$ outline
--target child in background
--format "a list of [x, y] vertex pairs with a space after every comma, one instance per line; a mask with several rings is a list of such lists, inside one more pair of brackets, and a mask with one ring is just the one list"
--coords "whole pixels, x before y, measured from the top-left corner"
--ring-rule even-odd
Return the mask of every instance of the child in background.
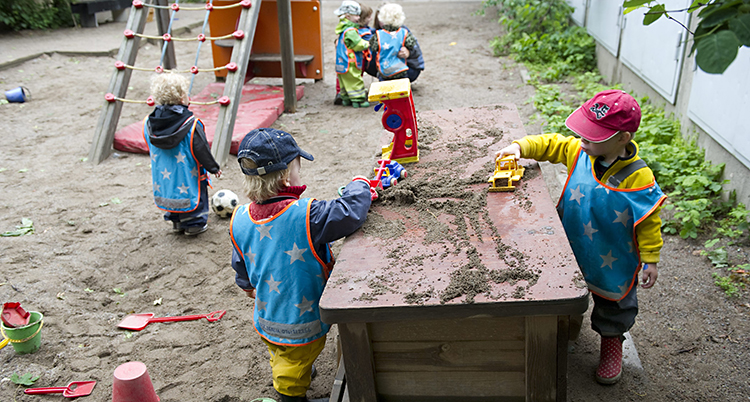
[[366, 26], [369, 21], [369, 14], [367, 21], [361, 18], [362, 9], [358, 1], [344, 0], [335, 13], [340, 19], [335, 31], [338, 36], [336, 51], [336, 71], [338, 78], [340, 96], [343, 105], [357, 107], [368, 107], [367, 94], [362, 76], [364, 57], [363, 51], [368, 48], [369, 43], [360, 36], [359, 30], [362, 26]]
[[233, 244], [232, 265], [236, 273], [235, 282], [250, 297], [255, 298], [254, 327], [269, 350], [275, 390], [280, 394], [282, 402], [304, 402], [310, 383], [313, 363], [323, 349], [330, 326], [320, 320], [319, 301], [334, 263], [334, 259], [329, 243], [353, 233], [364, 223], [371, 201], [369, 181], [364, 177], [355, 177], [344, 189], [340, 198], [330, 201], [322, 201], [300, 197], [305, 188], [300, 177], [300, 158], [312, 161], [314, 156], [300, 149], [291, 134], [276, 129], [262, 128], [249, 132], [241, 142], [237, 155], [245, 180], [244, 188], [252, 203], [240, 206], [234, 212], [230, 226], [230, 234]]
[[[380, 81], [397, 79], [409, 77], [409, 68], [405, 60], [412, 54], [421, 56], [421, 50], [417, 54], [416, 39], [410, 31], [402, 26], [405, 20], [405, 15], [400, 4], [386, 3], [378, 9], [376, 26], [380, 26], [370, 40], [370, 51], [377, 64], [377, 76]], [[401, 48], [405, 48], [408, 52], [405, 58]]]
[[566, 126], [581, 138], [567, 137], [557, 134], [526, 136], [496, 153], [497, 158], [507, 155], [566, 164], [569, 178], [558, 203], [558, 211], [573, 251], [591, 292], [594, 303], [591, 319], [592, 329], [601, 335], [600, 360], [595, 379], [602, 384], [614, 384], [621, 377], [623, 334], [633, 326], [638, 310], [636, 291], [638, 274], [642, 267], [641, 280], [643, 288], [651, 288], [657, 280], [657, 265], [663, 243], [661, 235], [659, 212], [666, 197], [655, 181], [653, 173], [638, 155], [638, 145], [632, 140], [641, 120], [640, 107], [634, 98], [620, 90], [608, 90], [599, 93], [571, 114], [566, 121]]
[[[368, 41], [368, 48], [362, 51], [362, 65], [357, 66], [361, 71], [363, 76], [364, 71], [370, 63], [371, 57], [369, 50], [369, 39], [371, 38], [374, 31], [368, 24], [372, 16], [373, 10], [365, 4], [359, 3], [361, 11], [360, 15], [358, 33], [363, 40]], [[334, 105], [341, 105], [343, 104], [340, 92], [340, 83], [337, 78], [336, 85], [336, 96], [334, 100]], [[336, 42], [338, 44], [338, 38]]]
[[[411, 83], [414, 82], [418, 77], [425, 67], [424, 59], [422, 53], [421, 48], [416, 38], [414, 38], [414, 45], [412, 53], [405, 47], [402, 46], [398, 54], [399, 59], [400, 58], [406, 59], [406, 63], [408, 68], [407, 75]], [[368, 74], [374, 77], [377, 77], [378, 70], [377, 61], [369, 62], [369, 59], [365, 69]], [[379, 17], [379, 10], [375, 12], [373, 20], [374, 31], [379, 29], [383, 29], [383, 25]], [[411, 32], [404, 24], [400, 27], [404, 29], [408, 32]]]
[[213, 157], [205, 135], [203, 123], [188, 110], [189, 98], [189, 80], [184, 76], [166, 72], [156, 75], [151, 82], [151, 94], [157, 105], [154, 110], [144, 121], [144, 138], [149, 148], [151, 163], [154, 199], [158, 208], [167, 211], [163, 219], [173, 222], [173, 232], [195, 235], [205, 232], [207, 227], [209, 204], [207, 188], [209, 181], [206, 169], [218, 178], [221, 174], [220, 166]]

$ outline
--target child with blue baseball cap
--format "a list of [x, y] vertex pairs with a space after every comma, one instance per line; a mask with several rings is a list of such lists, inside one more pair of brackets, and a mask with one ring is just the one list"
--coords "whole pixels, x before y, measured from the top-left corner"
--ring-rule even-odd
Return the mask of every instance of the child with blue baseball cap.
[[272, 128], [261, 128], [249, 132], [242, 141], [237, 152], [238, 161], [245, 178], [244, 189], [251, 202], [235, 209], [230, 226], [230, 233], [233, 244], [232, 261], [236, 284], [255, 300], [253, 319], [255, 329], [268, 347], [273, 376], [273, 384], [282, 401], [304, 402], [310, 385], [314, 362], [323, 349], [330, 325], [320, 320], [319, 301], [334, 264], [330, 243], [353, 233], [364, 223], [371, 201], [369, 181], [364, 177], [355, 177], [344, 189], [340, 198], [328, 201], [300, 197], [306, 188], [301, 179], [301, 159], [313, 161], [313, 156], [300, 148], [291, 134]]

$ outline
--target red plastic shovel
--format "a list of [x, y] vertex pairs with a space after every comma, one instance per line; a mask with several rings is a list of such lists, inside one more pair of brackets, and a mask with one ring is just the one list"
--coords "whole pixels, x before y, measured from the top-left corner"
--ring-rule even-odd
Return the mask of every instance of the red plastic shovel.
[[184, 321], [197, 320], [205, 318], [210, 322], [219, 320], [226, 312], [224, 309], [206, 314], [182, 316], [162, 317], [155, 318], [153, 313], [132, 314], [125, 317], [117, 326], [120, 328], [139, 331], [145, 328], [148, 324], [156, 322], [169, 322]]
[[62, 393], [64, 397], [71, 398], [86, 396], [90, 395], [97, 382], [95, 381], [75, 381], [70, 383], [65, 387], [57, 387], [33, 388], [25, 389], [24, 394], [41, 394]]

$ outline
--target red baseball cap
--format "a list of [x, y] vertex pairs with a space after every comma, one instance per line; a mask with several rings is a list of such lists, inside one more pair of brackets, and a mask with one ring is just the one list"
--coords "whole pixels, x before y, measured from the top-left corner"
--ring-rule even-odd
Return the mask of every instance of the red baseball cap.
[[641, 118], [641, 109], [636, 100], [629, 94], [621, 90], [606, 90], [597, 94], [572, 113], [566, 120], [565, 124], [572, 131], [592, 143], [599, 143], [608, 140], [619, 131], [626, 131], [634, 133], [638, 130]]

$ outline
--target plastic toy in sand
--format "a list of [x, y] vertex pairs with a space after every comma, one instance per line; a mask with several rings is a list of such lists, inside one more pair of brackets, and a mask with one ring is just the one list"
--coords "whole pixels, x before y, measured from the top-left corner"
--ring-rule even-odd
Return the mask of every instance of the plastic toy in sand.
[[390, 144], [382, 148], [382, 159], [390, 159], [402, 163], [419, 162], [417, 121], [409, 78], [395, 80], [372, 83], [368, 93], [368, 102], [381, 102], [374, 107], [376, 111], [384, 108], [382, 123], [385, 129], [393, 133], [393, 138]]
[[[406, 178], [407, 176], [407, 170], [400, 164], [398, 162], [387, 159], [377, 160], [378, 166], [374, 168], [375, 176], [374, 178], [368, 181], [370, 185], [371, 199], [373, 201], [379, 198], [377, 190], [388, 188], [397, 184], [399, 179]], [[341, 196], [345, 186], [341, 186], [338, 190], [338, 194]]]
[[509, 155], [496, 160], [496, 168], [494, 174], [487, 180], [490, 184], [488, 191], [491, 192], [502, 192], [515, 191], [515, 185], [523, 176], [525, 169], [523, 166], [519, 166], [513, 155]]

